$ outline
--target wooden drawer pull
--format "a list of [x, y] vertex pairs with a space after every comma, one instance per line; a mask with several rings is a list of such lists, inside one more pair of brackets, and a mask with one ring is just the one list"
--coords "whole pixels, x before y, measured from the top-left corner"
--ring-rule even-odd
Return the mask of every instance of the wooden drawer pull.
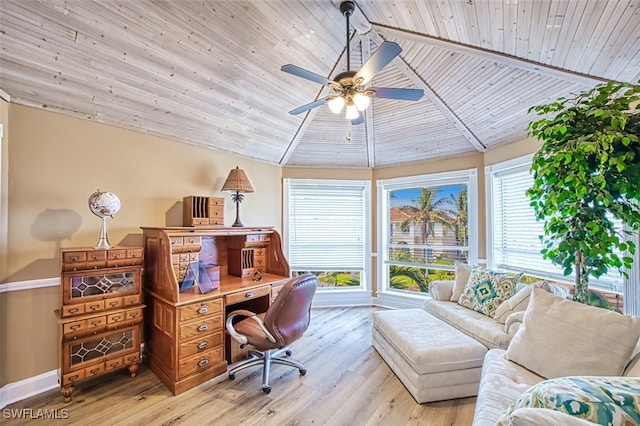
[[208, 307], [206, 306], [201, 306], [197, 311], [198, 314], [203, 314], [208, 312]]
[[254, 293], [253, 292], [249, 292], [245, 294], [245, 296], [246, 298], [250, 298], [254, 296]]
[[94, 375], [98, 374], [100, 370], [98, 369], [92, 369], [94, 370], [90, 370], [90, 374], [93, 375]]
[[198, 344], [198, 349], [204, 349], [208, 346], [208, 342], [206, 341], [204, 341]]
[[78, 381], [79, 375], [75, 375], [73, 376], [72, 376], [68, 378], [69, 382], [75, 382], [77, 379]]
[[201, 367], [207, 364], [208, 364], [209, 361], [208, 358], [205, 358], [203, 359], [198, 362], [198, 366]]
[[74, 314], [78, 312], [78, 308], [72, 308], [74, 309], [69, 309], [68, 312], [70, 314]]
[[208, 323], [207, 325], [206, 323], [201, 325], [196, 329], [201, 332], [201, 331], [205, 331], [208, 330]]
[[80, 328], [81, 326], [80, 324], [77, 324], [70, 326], [70, 328], [73, 332], [74, 331]]
[[79, 256], [72, 256], [71, 259], [73, 261], [79, 261]]
[[91, 322], [92, 326], [95, 326], [93, 327], [101, 325], [102, 320], [101, 322], [101, 320], [96, 320]]

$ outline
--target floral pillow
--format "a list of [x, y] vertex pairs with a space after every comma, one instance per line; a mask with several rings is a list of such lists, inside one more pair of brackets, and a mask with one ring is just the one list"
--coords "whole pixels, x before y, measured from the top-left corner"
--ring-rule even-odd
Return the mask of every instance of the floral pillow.
[[500, 304], [511, 297], [515, 293], [516, 287], [523, 273], [500, 272], [478, 269], [473, 269], [471, 274], [457, 303], [464, 307], [478, 312], [493, 318], [497, 308]]
[[640, 378], [636, 377], [606, 376], [568, 376], [543, 381], [533, 386], [523, 393], [507, 410], [500, 418], [496, 425], [508, 425], [510, 414], [519, 408], [527, 407], [553, 409], [600, 425], [640, 425]]

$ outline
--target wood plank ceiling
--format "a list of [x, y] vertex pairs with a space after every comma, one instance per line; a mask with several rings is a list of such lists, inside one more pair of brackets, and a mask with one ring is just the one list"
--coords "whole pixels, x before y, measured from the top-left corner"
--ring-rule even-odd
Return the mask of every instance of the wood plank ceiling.
[[528, 107], [587, 89], [605, 80], [640, 82], [640, 0], [356, 0], [356, 12], [352, 18], [351, 69], [357, 70], [384, 40], [396, 41], [404, 51], [373, 79], [371, 86], [422, 88], [426, 95], [418, 102], [374, 99], [363, 124], [356, 126], [322, 106], [295, 117], [286, 112], [330, 93], [326, 87], [279, 71], [288, 62], [329, 78], [346, 69], [345, 17], [339, 11], [340, 0], [237, 1], [99, 0], [2, 0], [0, 4], [0, 88], [11, 102], [41, 108], [214, 149], [219, 149], [282, 166], [355, 167], [382, 167], [485, 151], [524, 138], [525, 126], [534, 117], [527, 113]]

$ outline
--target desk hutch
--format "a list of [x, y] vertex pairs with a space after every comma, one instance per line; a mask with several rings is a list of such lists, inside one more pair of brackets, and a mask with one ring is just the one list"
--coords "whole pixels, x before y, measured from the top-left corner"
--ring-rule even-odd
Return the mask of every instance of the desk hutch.
[[[282, 252], [280, 235], [272, 228], [240, 227], [143, 227], [144, 253], [145, 262], [143, 287], [147, 308], [145, 314], [145, 350], [150, 368], [175, 395], [226, 372], [228, 363], [237, 362], [247, 354], [223, 331], [226, 314], [235, 309], [246, 309], [256, 312], [265, 312], [277, 292], [289, 279], [289, 266]], [[203, 295], [196, 284], [186, 291], [180, 291], [189, 264], [200, 261], [207, 265], [216, 265], [219, 269], [219, 287]]]

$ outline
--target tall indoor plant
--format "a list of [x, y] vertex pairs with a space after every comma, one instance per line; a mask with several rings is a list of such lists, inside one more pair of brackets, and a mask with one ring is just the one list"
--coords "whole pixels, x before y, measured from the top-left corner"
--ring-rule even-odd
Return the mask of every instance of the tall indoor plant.
[[[560, 98], [550, 104], [535, 106], [530, 109], [545, 117], [530, 123], [527, 128], [529, 134], [543, 141], [543, 145], [534, 156], [531, 168], [534, 178], [533, 186], [527, 191], [538, 220], [544, 221], [544, 230], [542, 256], [564, 267], [564, 275], [570, 275], [575, 268], [575, 300], [588, 303], [588, 281], [590, 276], [599, 277], [614, 267], [625, 276], [633, 261], [632, 256], [619, 256], [616, 252], [634, 254], [636, 249], [633, 236], [640, 228], [640, 106], [640, 86], [625, 83], [609, 82], [571, 98]], [[632, 232], [621, 232], [614, 227], [614, 219], [621, 220]]]

